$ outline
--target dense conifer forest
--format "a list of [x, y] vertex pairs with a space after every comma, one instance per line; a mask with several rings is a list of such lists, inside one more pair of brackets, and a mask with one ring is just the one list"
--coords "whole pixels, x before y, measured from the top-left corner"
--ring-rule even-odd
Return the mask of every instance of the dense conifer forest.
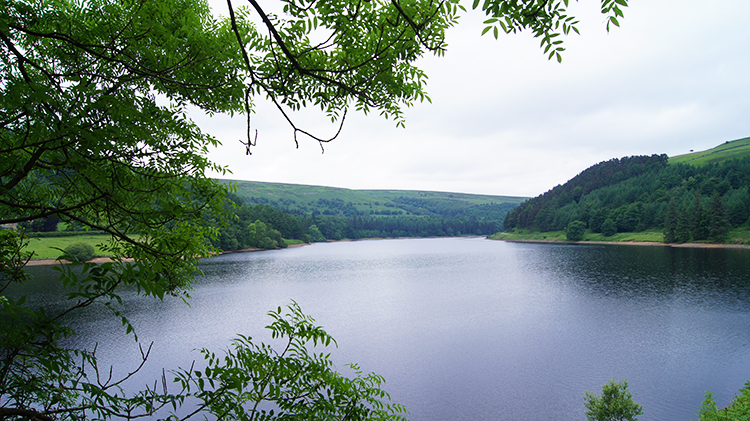
[[585, 170], [569, 181], [525, 202], [506, 216], [504, 223], [505, 231], [518, 228], [545, 231], [563, 230], [576, 221], [582, 221], [592, 232], [613, 235], [618, 232], [635, 232], [650, 229], [663, 229], [665, 242], [674, 243], [708, 240], [714, 242], [722, 242], [729, 231], [748, 223], [750, 215], [750, 156], [700, 164], [671, 163], [666, 155], [628, 157], [601, 162]]

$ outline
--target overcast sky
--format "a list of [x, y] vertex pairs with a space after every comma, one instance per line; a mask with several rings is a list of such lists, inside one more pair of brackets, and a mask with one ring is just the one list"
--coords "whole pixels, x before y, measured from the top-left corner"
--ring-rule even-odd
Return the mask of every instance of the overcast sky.
[[[244, 119], [195, 117], [201, 127], [221, 140], [224, 145], [210, 153], [212, 160], [232, 170], [231, 179], [320, 185], [358, 189], [399, 189], [443, 191], [533, 197], [561, 184], [596, 162], [624, 156], [665, 153], [671, 156], [711, 148], [723, 142], [750, 136], [750, 1], [746, 0], [631, 0], [620, 26], [607, 34], [604, 17], [598, 13], [599, 1], [582, 0], [572, 8], [579, 15], [581, 35], [568, 35], [562, 64], [548, 60], [531, 34], [480, 37], [484, 15], [470, 11], [448, 35], [449, 50], [443, 58], [428, 57], [418, 62], [430, 77], [427, 90], [433, 101], [406, 109], [406, 129], [376, 115], [350, 114], [339, 138], [326, 146], [324, 155], [316, 141], [302, 137], [296, 150], [291, 129], [271, 106], [260, 104], [252, 120], [260, 135], [252, 156], [247, 156], [238, 140], [244, 138]], [[296, 116], [301, 126], [323, 137], [336, 132], [325, 116], [312, 110]]]

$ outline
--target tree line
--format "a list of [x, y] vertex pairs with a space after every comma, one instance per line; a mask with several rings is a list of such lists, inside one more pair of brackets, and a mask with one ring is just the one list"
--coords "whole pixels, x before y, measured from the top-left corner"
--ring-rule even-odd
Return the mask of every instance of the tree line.
[[374, 238], [450, 236], [467, 235], [488, 235], [502, 230], [502, 218], [514, 204], [473, 206], [479, 217], [466, 210], [452, 208], [442, 215], [416, 215], [374, 216], [358, 214], [324, 214], [314, 211], [307, 215], [299, 211], [285, 211], [263, 203], [250, 204], [240, 196], [229, 193], [224, 203], [224, 208], [231, 216], [228, 221], [206, 215], [204, 220], [218, 230], [218, 234], [210, 240], [212, 246], [226, 251], [248, 248], [266, 248], [287, 247], [287, 239], [293, 239], [309, 242], [332, 240]]
[[547, 192], [522, 204], [507, 215], [504, 224], [506, 230], [517, 228], [545, 231], [565, 230], [572, 222], [580, 221], [593, 232], [611, 236], [619, 232], [635, 232], [650, 229], [663, 229], [665, 242], [682, 242], [708, 240], [721, 243], [730, 230], [748, 223], [750, 216], [750, 156], [697, 166], [688, 164], [669, 164], [667, 155], [647, 156], [635, 156], [601, 162], [587, 169], [563, 185], [559, 185]]

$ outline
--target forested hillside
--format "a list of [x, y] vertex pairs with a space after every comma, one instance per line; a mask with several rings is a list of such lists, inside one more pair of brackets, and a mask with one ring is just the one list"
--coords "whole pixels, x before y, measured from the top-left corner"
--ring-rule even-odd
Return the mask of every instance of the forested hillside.
[[[236, 186], [236, 194], [230, 194], [224, 206], [237, 216], [233, 222], [220, 228], [219, 237], [212, 244], [226, 251], [251, 247], [269, 248], [286, 246], [285, 239], [298, 239], [306, 242], [332, 240], [369, 238], [474, 235], [487, 235], [502, 230], [505, 215], [526, 198], [438, 192], [388, 190], [353, 190], [328, 187], [242, 181], [232, 181]], [[227, 184], [231, 180], [221, 180]]]
[[[612, 235], [618, 232], [632, 232], [650, 229], [664, 229], [664, 242], [680, 242], [710, 240], [721, 243], [729, 230], [747, 224], [750, 216], [750, 156], [743, 154], [739, 158], [728, 155], [722, 160], [690, 160], [696, 164], [674, 162], [665, 155], [635, 156], [601, 162], [587, 169], [563, 185], [559, 185], [538, 197], [528, 200], [508, 214], [504, 223], [506, 231], [518, 228], [546, 231], [565, 230], [572, 222], [581, 221], [591, 232]], [[742, 138], [738, 143], [748, 141]]]
[[[212, 245], [226, 251], [248, 248], [267, 248], [286, 247], [289, 239], [300, 240], [304, 242], [364, 238], [449, 236], [466, 235], [488, 235], [502, 230], [504, 217], [526, 198], [437, 192], [388, 190], [353, 190], [328, 187], [242, 181], [234, 181], [237, 192], [228, 194], [223, 203], [224, 210], [233, 217], [221, 224], [218, 217], [207, 214], [203, 216], [203, 222], [218, 229], [218, 237], [209, 239]], [[81, 224], [71, 221], [58, 225], [59, 219], [55, 216], [50, 216], [17, 225], [31, 236], [60, 236], [97, 233], [97, 230], [84, 230]], [[233, 182], [229, 180], [220, 180], [224, 183]]]

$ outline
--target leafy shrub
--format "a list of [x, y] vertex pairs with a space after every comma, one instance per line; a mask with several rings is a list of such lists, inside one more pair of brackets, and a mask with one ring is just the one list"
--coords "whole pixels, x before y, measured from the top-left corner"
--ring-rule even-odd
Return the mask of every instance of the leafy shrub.
[[573, 221], [568, 224], [566, 231], [566, 237], [568, 241], [580, 241], [583, 239], [586, 226], [584, 222], [580, 221]]
[[65, 253], [77, 261], [86, 261], [91, 259], [95, 256], [95, 252], [94, 248], [90, 245], [82, 242], [77, 242], [72, 244], [65, 248]]
[[735, 396], [734, 400], [727, 408], [719, 409], [713, 398], [713, 394], [706, 391], [705, 399], [699, 411], [699, 421], [723, 421], [750, 420], [750, 381], [748, 381], [740, 391], [742, 394]]
[[634, 402], [632, 398], [632, 394], [627, 390], [628, 386], [627, 379], [620, 382], [610, 379], [602, 388], [602, 395], [600, 396], [586, 391], [584, 401], [586, 409], [585, 415], [588, 421], [636, 421], [638, 415], [642, 415], [642, 406]]
[[601, 232], [603, 235], [608, 237], [613, 235], [617, 233], [616, 223], [611, 218], [607, 218], [602, 224], [601, 228]]
[[322, 242], [326, 241], [326, 239], [316, 225], [311, 225], [308, 229], [308, 234], [310, 237], [311, 242]]

